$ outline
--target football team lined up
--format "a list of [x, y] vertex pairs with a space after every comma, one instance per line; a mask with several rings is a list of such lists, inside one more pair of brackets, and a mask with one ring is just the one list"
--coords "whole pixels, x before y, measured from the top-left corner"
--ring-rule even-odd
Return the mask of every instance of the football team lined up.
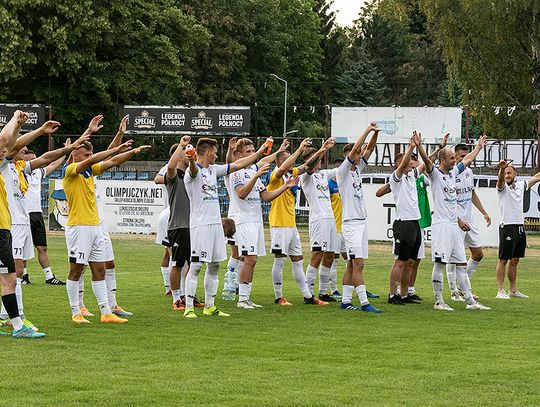
[[[228, 317], [215, 304], [218, 287], [219, 263], [227, 259], [226, 242], [231, 246], [223, 292], [223, 299], [238, 300], [237, 307], [244, 309], [261, 308], [251, 298], [252, 281], [258, 257], [266, 255], [261, 200], [271, 203], [269, 218], [275, 303], [284, 306], [293, 305], [283, 297], [282, 275], [286, 257], [291, 259], [293, 275], [305, 304], [321, 306], [338, 301], [342, 310], [381, 313], [368, 300], [379, 296], [368, 291], [363, 277], [364, 259], [368, 259], [367, 214], [362, 188], [362, 173], [376, 145], [379, 129], [372, 123], [355, 142], [344, 146], [343, 157], [332, 169], [321, 169], [321, 159], [336, 143], [331, 137], [317, 151], [306, 138], [293, 153], [288, 153], [289, 143], [286, 139], [275, 153], [269, 154], [273, 143], [270, 137], [258, 150], [248, 138], [230, 140], [225, 164], [217, 164], [217, 140], [210, 138], [199, 138], [194, 149], [188, 135], [170, 149], [170, 160], [154, 180], [167, 186], [167, 205], [160, 216], [157, 241], [166, 246], [161, 265], [166, 294], [172, 294], [173, 310], [182, 311], [185, 318], [197, 318], [194, 307], [203, 307], [202, 315]], [[48, 285], [66, 285], [73, 323], [85, 324], [90, 313], [83, 303], [85, 265], [90, 267], [92, 286], [104, 323], [125, 323], [131, 314], [117, 304], [114, 253], [103, 215], [100, 196], [95, 180], [100, 174], [123, 163], [151, 146], [133, 147], [133, 141], [122, 142], [128, 116], [122, 119], [117, 133], [107, 150], [94, 153], [90, 136], [101, 129], [103, 116], [95, 116], [85, 132], [73, 143], [68, 139], [63, 147], [38, 157], [26, 147], [41, 134], [53, 134], [61, 124], [50, 120], [37, 130], [19, 136], [20, 128], [29, 117], [25, 112], [17, 111], [0, 133], [0, 281], [2, 288], [1, 323], [13, 325], [13, 337], [36, 338], [45, 336], [24, 315], [21, 284], [30, 284], [25, 261], [34, 258], [34, 245]], [[420, 134], [414, 133], [405, 152], [395, 156], [396, 168], [387, 184], [376, 191], [379, 197], [391, 191], [397, 206], [393, 228], [395, 261], [391, 269], [388, 303], [396, 305], [421, 303], [414, 287], [419, 262], [424, 256], [423, 227], [432, 226], [432, 282], [437, 310], [453, 311], [443, 300], [443, 272], [446, 267], [452, 300], [465, 302], [468, 310], [488, 310], [471, 291], [470, 280], [483, 256], [478, 230], [473, 223], [472, 205], [476, 206], [488, 224], [492, 223], [475, 192], [472, 171], [468, 168], [485, 144], [486, 137], [481, 137], [473, 151], [461, 144], [452, 149], [446, 147], [446, 136], [431, 157], [426, 154]], [[527, 297], [516, 289], [517, 264], [524, 255], [526, 245], [522, 205], [525, 191], [540, 180], [540, 173], [524, 181], [516, 181], [516, 168], [501, 160], [497, 185], [501, 215], [499, 257], [496, 274], [499, 288], [496, 298]], [[70, 268], [66, 284], [56, 278], [49, 265], [45, 230], [40, 200], [42, 179], [61, 166], [67, 157], [62, 169], [62, 182], [69, 208], [65, 237]], [[302, 247], [295, 219], [295, 195], [300, 186], [309, 204], [310, 261], [304, 273]], [[218, 177], [223, 177], [230, 199], [228, 218], [221, 218], [218, 190]], [[196, 298], [198, 275], [205, 263], [204, 304]], [[337, 265], [340, 254], [346, 262], [341, 294], [337, 288]], [[275, 165], [266, 187], [261, 179], [274, 161]], [[432, 218], [426, 191], [429, 183], [434, 201]], [[509, 292], [503, 290], [506, 273], [510, 283]], [[465, 247], [470, 247], [471, 257], [467, 262]], [[353, 304], [354, 292], [358, 297], [360, 307]], [[294, 166], [301, 156], [303, 164]], [[315, 294], [317, 271], [319, 284]], [[416, 149], [422, 162], [413, 153]]]

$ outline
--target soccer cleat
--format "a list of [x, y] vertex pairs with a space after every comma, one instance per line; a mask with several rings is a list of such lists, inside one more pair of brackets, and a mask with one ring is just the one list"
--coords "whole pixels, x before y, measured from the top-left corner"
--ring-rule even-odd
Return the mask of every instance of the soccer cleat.
[[165, 295], [168, 296], [172, 296], [172, 292], [173, 291], [169, 290], [165, 292]]
[[444, 302], [437, 302], [436, 304], [435, 302], [434, 308], [435, 310], [450, 311], [454, 311], [454, 309], [449, 306]]
[[27, 319], [23, 319], [22, 321], [24, 325], [25, 325], [30, 328], [36, 332], [40, 331], [39, 330], [32, 322]]
[[204, 307], [205, 304], [199, 301], [197, 297], [194, 297], [194, 301], [193, 303], [195, 307], [200, 308]]
[[112, 313], [111, 314], [105, 315], [102, 314], [100, 318], [100, 322], [105, 323], [127, 323], [128, 321], [127, 319], [121, 318], [116, 315]]
[[281, 305], [284, 306], [290, 306], [293, 304], [289, 302], [283, 297], [281, 297], [275, 300], [275, 304]]
[[522, 293], [518, 290], [514, 291], [516, 292], [509, 291], [509, 293], [508, 294], [510, 298], [529, 298], [529, 296]]
[[194, 311], [194, 307], [190, 307], [185, 310], [183, 315], [185, 318], [196, 319], [197, 317], [197, 316]]
[[178, 311], [184, 311], [185, 309], [185, 305], [181, 299], [179, 299], [174, 302], [172, 306], [173, 310]]
[[0, 325], [3, 326], [10, 326], [12, 325], [10, 319], [8, 318], [4, 319], [0, 319]]
[[124, 317], [131, 316], [134, 314], [121, 308], [120, 306], [116, 305], [112, 310], [112, 312], [116, 315], [120, 317]]
[[380, 295], [372, 293], [368, 291], [366, 291], [367, 298], [380, 298]]
[[417, 301], [423, 301], [421, 297], [419, 297], [416, 293], [412, 294], [410, 293], [409, 292], [408, 297]]
[[336, 299], [330, 295], [329, 295], [325, 293], [323, 294], [319, 294], [318, 299], [325, 302], [336, 302]]
[[337, 290], [335, 290], [331, 295], [335, 300], [336, 302], [340, 302], [342, 300], [342, 296], [340, 292]]
[[249, 299], [246, 301], [254, 308], [261, 308], [264, 306], [255, 303], [253, 302]]
[[342, 303], [340, 304], [340, 308], [341, 310], [356, 311], [360, 311], [360, 308], [357, 307], [351, 303]]
[[417, 300], [416, 300], [410, 297], [412, 296], [408, 295], [405, 298], [401, 297], [401, 301], [406, 304], [419, 304], [422, 302]]
[[320, 306], [328, 305], [329, 303], [325, 301], [323, 301], [318, 298], [314, 296], [313, 296], [309, 298], [304, 298], [304, 304], [309, 305], [322, 305]]
[[237, 303], [237, 308], [248, 309], [252, 309], [256, 308], [249, 302], [251, 301], [246, 300], [242, 300]]
[[81, 307], [80, 310], [80, 314], [84, 317], [92, 317], [95, 315], [90, 312], [89, 311], [86, 307]]
[[360, 310], [364, 312], [377, 313], [381, 313], [381, 310], [373, 306], [369, 303], [366, 304], [361, 306]]
[[451, 298], [453, 301], [460, 302], [464, 302], [465, 300], [459, 293], [458, 291], [453, 291], [451, 294]]
[[231, 315], [229, 314], [219, 310], [216, 306], [214, 306], [210, 308], [204, 308], [203, 311], [203, 316], [215, 316], [228, 317]]
[[468, 304], [466, 307], [467, 310], [479, 310], [483, 311], [487, 310], [491, 310], [492, 309], [488, 307], [483, 305], [478, 302], [473, 303], [475, 304]]
[[72, 316], [72, 322], [79, 324], [88, 324], [91, 322], [86, 319], [85, 319], [83, 315], [79, 314]]
[[66, 283], [58, 279], [53, 275], [53, 278], [45, 280], [45, 284], [54, 285], [66, 285]]
[[12, 333], [12, 337], [17, 338], [25, 338], [36, 339], [44, 337], [46, 335], [43, 333], [35, 332], [33, 329], [25, 325], [23, 325], [23, 327], [19, 330], [13, 331]]
[[[473, 293], [471, 293], [472, 296], [475, 301], [477, 301], [479, 298], [479, 296]], [[464, 298], [465, 298], [465, 295], [463, 291], [460, 290], [458, 291], [460, 296]]]
[[501, 290], [500, 292], [499, 290], [495, 298], [498, 299], [502, 299], [506, 300], [510, 299], [510, 298], [509, 294], [504, 291], [506, 290]]
[[24, 285], [28, 285], [32, 284], [30, 280], [29, 281], [29, 276], [28, 274], [24, 274], [21, 279], [21, 283]]
[[0, 335], [7, 335], [7, 333], [0, 331]]
[[395, 294], [397, 295], [389, 295], [387, 300], [388, 304], [397, 305], [405, 305], [404, 301], [402, 299], [399, 295]]

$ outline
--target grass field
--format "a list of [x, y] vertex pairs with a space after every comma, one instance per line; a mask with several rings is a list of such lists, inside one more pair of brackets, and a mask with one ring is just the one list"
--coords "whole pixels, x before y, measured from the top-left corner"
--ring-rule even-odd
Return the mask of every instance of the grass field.
[[[72, 325], [65, 287], [46, 286], [36, 260], [29, 268], [34, 285], [24, 287], [25, 309], [29, 318], [48, 335], [40, 341], [15, 340], [7, 336], [0, 336], [0, 348], [3, 362], [0, 405], [57, 406], [86, 405], [193, 405], [268, 406], [415, 405], [540, 406], [540, 325], [538, 313], [540, 303], [538, 271], [540, 240], [532, 239], [532, 246], [519, 268], [519, 288], [532, 297], [527, 300], [495, 301], [495, 249], [488, 249], [473, 281], [473, 287], [483, 303], [493, 308], [492, 312], [467, 312], [464, 303], [455, 304], [455, 313], [434, 312], [430, 279], [431, 267], [428, 261], [422, 263], [416, 287], [425, 300], [422, 305], [390, 306], [385, 303], [389, 267], [392, 261], [388, 245], [371, 245], [365, 273], [368, 289], [382, 295], [372, 303], [384, 312], [379, 315], [340, 311], [337, 306], [321, 307], [304, 306], [287, 264], [284, 271], [284, 294], [295, 306], [287, 308], [274, 305], [271, 278], [271, 257], [261, 258], [256, 272], [252, 298], [265, 307], [257, 310], [238, 310], [232, 302], [218, 301], [218, 305], [233, 315], [229, 318], [201, 318], [187, 321], [171, 309], [170, 297], [164, 297], [159, 264], [162, 250], [148, 239], [114, 238], [117, 263], [119, 304], [135, 314], [126, 325], [102, 325], [94, 317], [91, 326]], [[52, 236], [49, 240], [53, 269], [59, 277], [66, 277], [65, 243], [62, 236]], [[98, 315], [89, 280], [86, 286], [86, 304]], [[451, 303], [446, 284], [444, 297]]]

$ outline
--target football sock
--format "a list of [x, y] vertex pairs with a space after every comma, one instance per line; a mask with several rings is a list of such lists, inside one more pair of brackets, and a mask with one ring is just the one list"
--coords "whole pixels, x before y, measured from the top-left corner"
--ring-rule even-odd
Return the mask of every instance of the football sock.
[[23, 270], [23, 276], [27, 276], [28, 275], [27, 268], [28, 267], [24, 267]]
[[272, 268], [272, 276], [274, 288], [275, 299], [279, 299], [283, 296], [282, 287], [282, 282], [283, 270], [286, 258], [284, 257], [275, 257]]
[[235, 257], [230, 256], [229, 261], [228, 259], [227, 270], [230, 272], [237, 272], [239, 269], [239, 260], [234, 258]]
[[68, 296], [69, 304], [71, 308], [72, 312], [72, 316], [82, 313], [80, 311], [80, 281], [73, 281], [69, 279], [66, 282], [66, 289]]
[[239, 301], [245, 301], [249, 299], [249, 283], [240, 283], [239, 288]]
[[235, 275], [234, 285], [236, 290], [240, 289], [239, 288], [239, 279], [240, 271], [243, 267], [244, 266], [244, 262], [241, 260], [239, 260], [239, 261], [236, 274]]
[[23, 304], [22, 285], [22, 280], [19, 278], [17, 278], [16, 281], [15, 295], [16, 295], [19, 313], [19, 317], [20, 315], [24, 320], [24, 308]]
[[347, 304], [352, 302], [353, 293], [354, 287], [351, 285], [345, 285], [344, 283], [343, 287], [343, 291], [342, 302], [343, 303]]
[[470, 280], [471, 279], [472, 279], [475, 273], [477, 267], [480, 262], [470, 258], [467, 263], [467, 265], [466, 270]]
[[219, 270], [219, 262], [212, 262], [207, 265], [207, 267], [204, 278], [205, 300], [205, 308], [209, 308], [213, 307], [215, 302], [215, 298], [217, 293], [219, 282], [218, 274]]
[[161, 267], [161, 271], [163, 279], [165, 290], [167, 293], [170, 289], [170, 271], [169, 267]]
[[[180, 271], [181, 275], [180, 284], [180, 289], [177, 291], [179, 291], [181, 296], [184, 296], [185, 294], [185, 286], [186, 274], [185, 269], [186, 265], [183, 266]], [[189, 271], [189, 268], [188, 269]]]
[[96, 298], [100, 311], [102, 315], [108, 315], [112, 313], [108, 301], [107, 288], [106, 284], [104, 280], [98, 281], [92, 281], [92, 289]]
[[78, 284], [78, 296], [79, 300], [78, 302], [79, 306], [83, 308], [85, 307], [84, 302], [84, 285], [85, 287], [84, 278], [84, 273], [82, 273], [79, 279]]
[[197, 288], [198, 276], [199, 272], [202, 267], [202, 262], [192, 262], [189, 270], [187, 274], [185, 283], [186, 287], [185, 293], [186, 293], [185, 297], [186, 301], [186, 309], [193, 307], [195, 297]]
[[454, 264], [447, 264], [446, 267], [446, 271], [449, 288], [450, 288], [451, 292], [453, 292], [457, 291], [456, 276], [456, 265]]
[[173, 305], [176, 301], [181, 300], [182, 295], [181, 294], [181, 290], [172, 290], [172, 297]]
[[409, 295], [413, 295], [417, 293], [416, 292], [414, 286], [413, 287], [409, 287], [408, 289], [408, 293]]
[[435, 262], [433, 266], [432, 277], [432, 285], [434, 293], [436, 303], [444, 302], [443, 299], [443, 271], [445, 266], [443, 263], [439, 263]]
[[471, 287], [469, 277], [467, 273], [466, 266], [458, 265], [456, 268], [456, 273], [459, 285], [464, 295], [466, 302], [470, 305], [475, 303], [473, 296], [472, 298]]
[[319, 268], [319, 294], [326, 294], [328, 289], [328, 285], [331, 272], [331, 269], [321, 264]]
[[112, 269], [106, 269], [105, 277], [105, 281], [107, 290], [108, 301], [109, 305], [111, 308], [115, 308], [117, 306], [116, 293], [116, 281], [115, 270], [114, 268]]
[[23, 325], [22, 320], [19, 315], [16, 295], [13, 293], [11, 294], [7, 294], [2, 296], [2, 308], [4, 308], [12, 324], [14, 330], [18, 330], [22, 329]]
[[296, 262], [292, 262], [292, 268], [293, 276], [304, 298], [311, 298], [312, 295], [307, 284], [306, 277], [303, 271], [303, 262], [304, 261], [300, 260]]
[[317, 276], [317, 269], [314, 267], [310, 265], [309, 264], [306, 270], [306, 278], [308, 287], [311, 294], [312, 295], [314, 295], [315, 285], [316, 280]]
[[330, 269], [330, 273], [329, 282], [330, 290], [332, 293], [336, 291], [337, 291], [337, 271], [338, 259], [335, 258], [332, 263], [332, 265]]
[[357, 294], [361, 305], [365, 305], [369, 303], [367, 296], [366, 287], [365, 285], [360, 285], [354, 288]]
[[45, 267], [47, 268], [43, 268], [43, 271], [45, 275], [45, 279], [48, 280], [49, 280], [55, 277], [54, 276], [50, 267]]

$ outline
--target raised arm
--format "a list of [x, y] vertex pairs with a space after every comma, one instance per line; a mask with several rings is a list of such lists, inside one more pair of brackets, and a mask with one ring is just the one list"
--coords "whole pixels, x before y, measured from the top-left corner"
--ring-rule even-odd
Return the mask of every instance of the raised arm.
[[364, 143], [366, 139], [370, 132], [378, 130], [376, 123], [371, 123], [356, 141], [353, 147], [348, 156], [349, 160], [355, 163], [358, 163], [361, 157], [361, 150]]
[[[117, 147], [110, 150], [105, 150], [94, 154], [85, 160], [78, 163], [75, 171], [79, 174], [83, 172], [89, 168], [93, 165], [108, 159], [114, 155], [123, 153], [127, 151], [131, 150], [132, 145], [133, 141], [129, 140]], [[102, 172], [106, 171], [103, 166], [102, 167]]]
[[483, 216], [486, 221], [488, 228], [491, 224], [491, 219], [490, 217], [484, 208], [482, 204], [480, 199], [475, 190], [473, 190], [472, 193], [472, 202], [475, 207], [481, 212]]
[[14, 112], [12, 117], [0, 132], [0, 149], [5, 148], [9, 153], [14, 147], [18, 137], [20, 129], [25, 122], [27, 121], [28, 117], [27, 113], [18, 110]]
[[175, 179], [177, 172], [177, 167], [178, 163], [183, 156], [185, 156], [185, 149], [191, 140], [191, 136], [183, 136], [180, 141], [175, 151], [171, 157], [167, 165], [167, 170], [166, 174], [169, 180]]
[[[439, 152], [446, 147], [450, 133], [446, 133], [443, 137], [441, 141], [435, 150], [429, 157], [432, 162], [434, 162], [438, 157]], [[421, 135], [419, 132], [419, 136], [421, 137]]]
[[376, 145], [380, 131], [380, 128], [376, 128], [373, 135], [372, 135], [365, 151], [362, 155], [364, 159], [367, 163], [376, 146]]
[[396, 174], [398, 179], [401, 179], [402, 177], [409, 165], [411, 160], [412, 153], [414, 149], [415, 145], [415, 143], [412, 136], [408, 147], [407, 148], [400, 164], [396, 169]]
[[280, 195], [286, 190], [294, 186], [298, 185], [299, 179], [299, 177], [289, 177], [289, 179], [280, 187], [274, 190], [270, 191], [264, 190], [260, 195], [263, 200], [267, 202], [271, 202], [272, 201]]
[[232, 163], [230, 163], [230, 167], [229, 172], [230, 173], [237, 171], [240, 169], [247, 167], [252, 164], [256, 162], [258, 157], [265, 151], [267, 147], [267, 143], [265, 142], [256, 152], [247, 157], [242, 158]]
[[62, 156], [45, 167], [45, 177], [48, 177], [49, 175], [60, 167], [64, 161], [66, 157], [64, 156]]
[[305, 172], [309, 174], [312, 172], [314, 167], [316, 166], [319, 159], [321, 157], [328, 151], [335, 146], [336, 142], [335, 138], [330, 137], [323, 144], [321, 148], [306, 161], [303, 165], [299, 167], [299, 175]]
[[234, 153], [236, 149], [237, 143], [237, 137], [234, 137], [229, 140], [228, 147], [228, 149], [226, 155], [225, 163], [229, 164], [233, 162], [234, 160]]
[[125, 133], [127, 126], [129, 115], [125, 115], [122, 119], [119, 125], [118, 131], [108, 147], [108, 149], [111, 149], [118, 146], [122, 143], [122, 139]]
[[244, 199], [247, 197], [254, 187], [259, 177], [268, 171], [270, 164], [266, 163], [260, 166], [255, 175], [249, 179], [246, 183], [234, 188], [239, 198]]
[[73, 143], [70, 142], [72, 141], [68, 138], [62, 148], [47, 152], [37, 158], [30, 161], [30, 166], [31, 170], [44, 167], [49, 165], [54, 161], [62, 158], [73, 151], [80, 148], [84, 142], [89, 140], [90, 136], [86, 135], [87, 136], [82, 136]]
[[[120, 153], [113, 157], [103, 162], [101, 166], [101, 172], [104, 172], [127, 161], [135, 155], [139, 154], [143, 151], [152, 147], [149, 145], [143, 145], [136, 148], [128, 150], [128, 151]], [[123, 146], [123, 143], [122, 145], [115, 148], [119, 148]], [[111, 151], [110, 149], [105, 151]]]
[[540, 172], [538, 173], [537, 173], [527, 181], [529, 190], [533, 186], [540, 181]]
[[431, 173], [433, 169], [433, 163], [429, 156], [427, 154], [423, 146], [422, 145], [422, 140], [420, 134], [419, 134], [415, 131], [413, 131], [413, 140], [415, 145], [416, 145], [418, 152], [421, 157], [423, 161], [423, 165], [425, 169], [428, 173]]
[[282, 151], [283, 151], [287, 150], [290, 144], [290, 142], [286, 139], [284, 139], [278, 150], [272, 154], [269, 155], [261, 159], [257, 164], [258, 166], [262, 165], [266, 163], [270, 164], [274, 162], [278, 153]]
[[24, 147], [29, 144], [33, 141], [38, 137], [45, 134], [52, 134], [58, 130], [60, 123], [55, 121], [47, 121], [39, 128], [33, 131], [27, 133], [23, 135], [18, 138], [15, 144], [9, 153], [9, 156], [13, 157]]
[[465, 167], [468, 167], [475, 159], [479, 153], [484, 147], [486, 143], [487, 139], [487, 135], [482, 135], [479, 139], [475, 148], [463, 158], [462, 162]]
[[386, 183], [379, 188], [377, 189], [376, 194], [375, 192], [376, 197], [381, 197], [391, 192], [390, 184], [388, 183]]
[[[290, 170], [295, 163], [298, 158], [302, 153], [305, 149], [311, 145], [311, 139], [304, 139], [301, 143], [298, 149], [287, 158], [282, 164], [282, 165], [275, 170], [275, 174], [277, 178], [281, 178], [286, 172]], [[300, 172], [300, 166], [299, 168], [299, 174]]]
[[498, 172], [498, 177], [496, 185], [496, 187], [498, 191], [502, 191], [504, 187], [505, 183], [505, 170], [508, 165], [508, 164], [505, 160], [501, 160], [498, 164], [499, 171]]

